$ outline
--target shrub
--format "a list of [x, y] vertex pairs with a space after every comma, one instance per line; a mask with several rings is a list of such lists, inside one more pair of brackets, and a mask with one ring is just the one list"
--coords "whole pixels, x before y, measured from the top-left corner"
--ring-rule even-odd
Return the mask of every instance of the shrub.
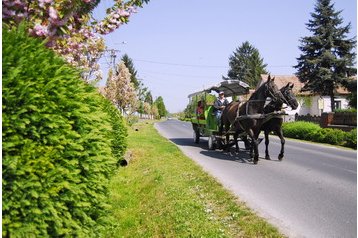
[[349, 131], [346, 136], [346, 141], [345, 146], [355, 149], [357, 149], [357, 129], [352, 129], [354, 130]]
[[343, 145], [345, 141], [347, 133], [343, 131], [338, 129], [326, 128], [321, 128], [317, 133], [313, 139], [315, 139], [313, 141], [326, 143], [336, 145]]
[[349, 132], [345, 132], [341, 130], [337, 129], [327, 128], [322, 128], [316, 124], [309, 122], [296, 121], [298, 122], [294, 122], [284, 123], [282, 128], [284, 136], [287, 137], [317, 142], [327, 143], [335, 145], [340, 145], [353, 148], [356, 148], [357, 142], [357, 130], [355, 129]]
[[112, 128], [109, 135], [111, 148], [112, 152], [112, 154], [116, 159], [118, 165], [123, 158], [127, 145], [126, 141], [127, 131], [125, 126], [125, 121], [121, 115], [120, 111], [116, 108], [113, 105], [110, 101], [105, 98], [103, 98], [103, 106], [104, 110], [108, 113], [109, 117], [108, 118]]
[[357, 113], [357, 109], [355, 108], [349, 108], [347, 109], [336, 109], [335, 112], [342, 113]]
[[301, 121], [297, 121], [299, 122], [285, 123], [283, 125], [283, 132], [285, 136], [298, 139], [311, 140], [314, 138], [316, 133], [321, 129], [319, 125], [313, 123]]
[[137, 124], [139, 120], [138, 116], [133, 115], [129, 115], [127, 116], [126, 117], [126, 121], [129, 126], [131, 126], [135, 124], [136, 122]]
[[3, 237], [93, 237], [98, 235], [105, 224], [108, 207], [106, 202], [108, 181], [115, 169], [119, 157], [123, 154], [125, 146], [123, 140], [125, 133], [120, 118], [93, 86], [86, 84], [80, 80], [79, 73], [68, 65], [36, 39], [27, 37], [25, 29], [22, 25], [19, 29], [13, 30], [3, 29], [3, 56], [2, 71], [3, 77], [2, 106], [3, 126], [2, 195], [2, 209]]

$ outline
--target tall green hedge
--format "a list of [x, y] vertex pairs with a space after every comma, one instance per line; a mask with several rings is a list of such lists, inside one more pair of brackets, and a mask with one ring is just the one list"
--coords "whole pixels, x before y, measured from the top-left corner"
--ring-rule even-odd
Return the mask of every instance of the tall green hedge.
[[124, 152], [126, 131], [121, 116], [93, 87], [80, 80], [79, 72], [73, 69], [36, 39], [27, 37], [25, 27], [21, 27], [11, 31], [3, 27], [2, 52], [2, 72], [3, 76], [2, 89], [2, 134], [3, 138], [2, 183], [2, 209], [3, 237], [97, 237], [105, 225], [109, 208], [107, 202], [108, 182]]

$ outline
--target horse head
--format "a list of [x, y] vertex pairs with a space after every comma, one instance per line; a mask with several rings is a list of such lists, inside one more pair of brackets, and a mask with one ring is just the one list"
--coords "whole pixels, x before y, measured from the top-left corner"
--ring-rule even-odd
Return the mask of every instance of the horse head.
[[269, 74], [267, 82], [264, 84], [265, 90], [265, 96], [266, 98], [269, 97], [271, 98], [273, 102], [281, 103], [285, 103], [286, 101], [284, 96], [280, 90], [278, 88], [274, 81], [276, 79], [271, 77]]
[[289, 106], [294, 110], [297, 109], [298, 105], [298, 102], [292, 91], [294, 84], [288, 83], [288, 84], [280, 89], [280, 91], [284, 98], [283, 97], [283, 101], [280, 100], [272, 101], [268, 104], [265, 106], [264, 111], [265, 113], [269, 113], [274, 111], [278, 111], [282, 109], [283, 102]]
[[298, 102], [294, 94], [293, 95], [293, 90], [294, 84], [292, 83], [288, 83], [286, 86], [280, 89], [281, 92], [284, 97], [285, 101], [285, 103], [289, 106], [294, 110], [297, 109], [298, 105]]

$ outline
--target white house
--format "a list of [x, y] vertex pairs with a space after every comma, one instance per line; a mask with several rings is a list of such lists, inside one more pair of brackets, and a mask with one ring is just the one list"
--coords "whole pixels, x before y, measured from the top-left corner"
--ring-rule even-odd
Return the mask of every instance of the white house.
[[[271, 75], [271, 78], [275, 77], [275, 82], [279, 89], [280, 88], [285, 86], [289, 83], [293, 83], [294, 85], [293, 91], [299, 103], [299, 107], [295, 110], [286, 110], [286, 113], [290, 115], [295, 115], [296, 113], [299, 115], [305, 115], [309, 114], [313, 116], [320, 116], [324, 112], [331, 112], [331, 104], [329, 96], [322, 96], [315, 94], [311, 92], [301, 92], [302, 87], [303, 89], [304, 84], [299, 81], [298, 77], [291, 75]], [[341, 87], [336, 90], [335, 95], [335, 103], [337, 109], [344, 109], [348, 108], [348, 103], [347, 96], [349, 93], [345, 88]], [[260, 86], [263, 82], [267, 81], [268, 75], [261, 75], [261, 81], [259, 84]]]

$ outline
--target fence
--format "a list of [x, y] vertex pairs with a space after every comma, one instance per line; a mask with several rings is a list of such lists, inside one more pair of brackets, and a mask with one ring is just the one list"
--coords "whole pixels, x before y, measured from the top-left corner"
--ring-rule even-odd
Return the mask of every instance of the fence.
[[319, 124], [321, 123], [321, 117], [319, 116], [314, 116], [316, 115], [313, 116], [309, 114], [305, 115], [298, 115], [296, 112], [295, 117], [295, 121], [305, 121], [314, 123]]
[[356, 113], [337, 112], [335, 113], [322, 113], [322, 116], [313, 116], [309, 114], [305, 115], [299, 115], [296, 113], [295, 117], [295, 121], [305, 121], [314, 123], [318, 124], [323, 128], [333, 128], [340, 129], [345, 131], [349, 131], [357, 127], [357, 117]]

